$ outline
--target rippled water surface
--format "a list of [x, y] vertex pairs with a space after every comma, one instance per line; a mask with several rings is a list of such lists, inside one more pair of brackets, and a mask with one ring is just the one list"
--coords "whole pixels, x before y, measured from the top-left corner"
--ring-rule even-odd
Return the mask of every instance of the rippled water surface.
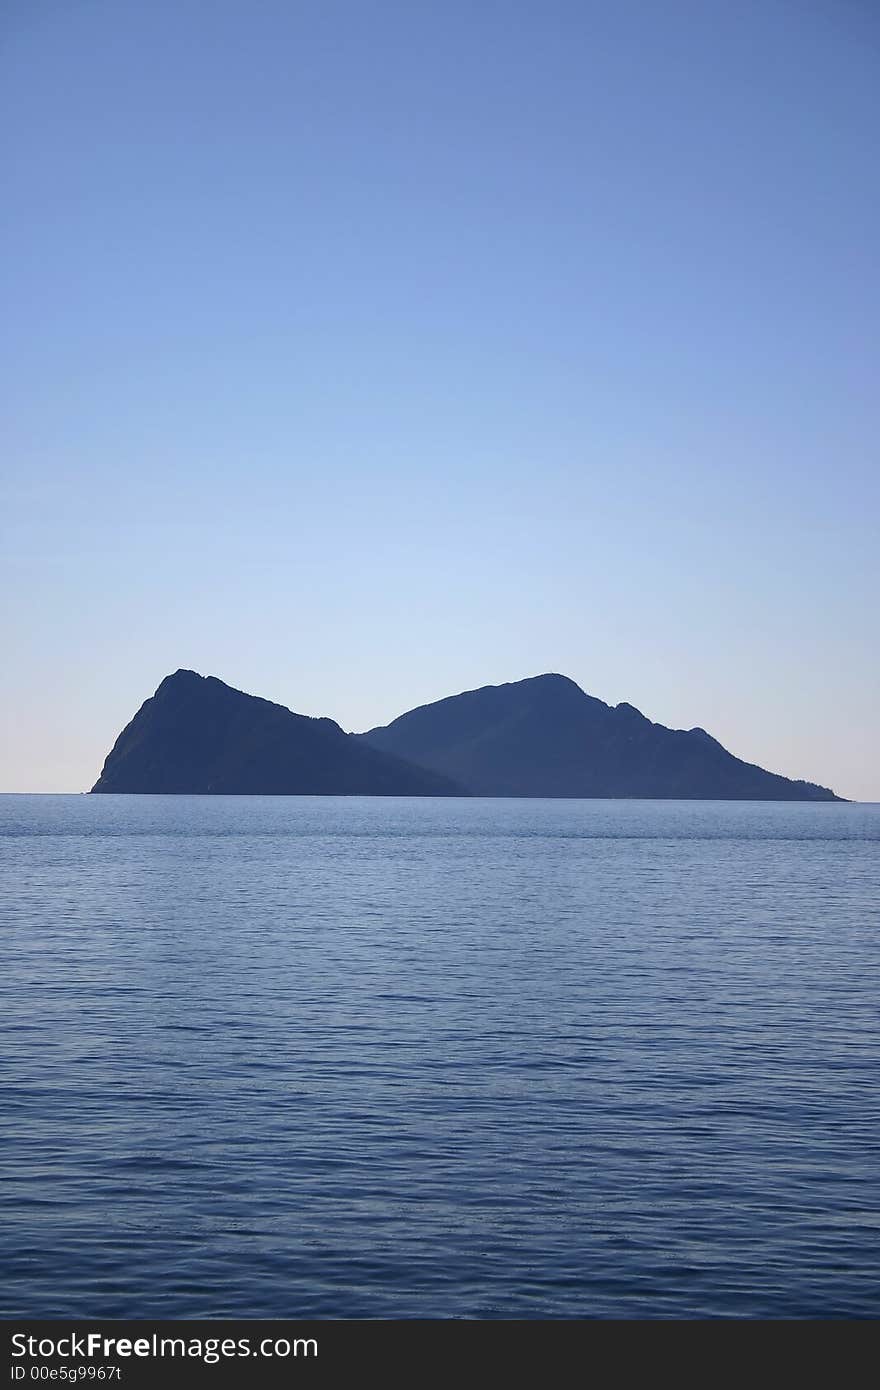
[[0, 912], [4, 922], [2, 1308], [5, 1316], [878, 1316], [880, 1300], [880, 807], [851, 805], [371, 799], [364, 798], [0, 797]]

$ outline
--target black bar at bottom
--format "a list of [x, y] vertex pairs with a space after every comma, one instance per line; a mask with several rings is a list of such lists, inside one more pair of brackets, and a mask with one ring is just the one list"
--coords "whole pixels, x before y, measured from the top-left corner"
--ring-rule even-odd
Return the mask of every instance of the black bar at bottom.
[[813, 1377], [826, 1373], [839, 1381], [878, 1345], [877, 1322], [716, 1320], [711, 1322], [562, 1320], [556, 1321], [379, 1320], [261, 1321], [256, 1320], [98, 1321], [10, 1320], [4, 1324], [8, 1368], [0, 1373], [8, 1385], [157, 1387], [288, 1386], [292, 1383], [346, 1383], [404, 1373], [415, 1383], [429, 1373], [456, 1380], [469, 1375], [509, 1375], [553, 1386], [611, 1375], [615, 1384], [631, 1376], [715, 1379], [719, 1372], [753, 1380], [782, 1359], [788, 1376], [801, 1367]]

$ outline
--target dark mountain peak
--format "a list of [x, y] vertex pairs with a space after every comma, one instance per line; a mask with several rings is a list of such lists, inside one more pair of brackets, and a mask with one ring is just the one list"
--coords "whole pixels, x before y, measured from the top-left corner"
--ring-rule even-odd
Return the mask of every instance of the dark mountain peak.
[[690, 735], [700, 738], [706, 742], [718, 748], [723, 746], [705, 730], [699, 726], [695, 726], [687, 731]]
[[614, 709], [615, 714], [635, 723], [641, 722], [645, 724], [651, 723], [644, 714], [631, 704], [627, 702], [620, 702]]
[[204, 676], [193, 670], [181, 668], [162, 680], [153, 697], [154, 700], [194, 700], [206, 706], [210, 703], [246, 704], [263, 706], [265, 710], [278, 711], [287, 716], [316, 725], [323, 725], [343, 733], [341, 728], [334, 720], [321, 716], [316, 717], [294, 713], [284, 706], [261, 697], [251, 695], [230, 685], [213, 675]]
[[179, 669], [165, 677], [157, 688], [155, 694], [166, 693], [178, 689], [191, 688], [209, 678], [204, 677], [196, 671], [183, 668]]
[[544, 673], [515, 682], [508, 683], [515, 686], [574, 691], [582, 695], [586, 692], [571, 679], [561, 673]]
[[567, 708], [571, 709], [590, 707], [596, 711], [606, 711], [609, 707], [602, 701], [588, 694], [573, 679], [558, 673], [545, 673], [540, 675], [524, 679], [495, 689], [514, 692], [549, 708]]
[[474, 795], [498, 796], [672, 798], [677, 799], [837, 800], [830, 789], [778, 776], [734, 757], [702, 729], [682, 731], [656, 724], [626, 701], [612, 707], [583, 691], [573, 680], [557, 673], [546, 673], [520, 681], [469, 691], [405, 713], [385, 728], [373, 729], [361, 737], [375, 747], [455, 779]]
[[[543, 705], [559, 706], [562, 702], [571, 707], [590, 705], [605, 710], [609, 708], [605, 703], [588, 694], [573, 680], [563, 674], [549, 672], [498, 685], [490, 685], [449, 697], [435, 703], [446, 705], [455, 700], [490, 699], [498, 705], [522, 708], [524, 703], [537, 708]], [[421, 708], [433, 708], [436, 706], [424, 706]]]
[[217, 678], [181, 668], [164, 679], [116, 740], [93, 792], [145, 793], [425, 795], [461, 795], [461, 790], [440, 774], [409, 765], [396, 756], [380, 753], [343, 731], [333, 720], [298, 715], [285, 707], [235, 689]]
[[259, 697], [249, 695], [229, 685], [216, 676], [202, 674], [194, 670], [186, 668], [179, 668], [162, 680], [156, 690], [156, 695], [177, 691], [207, 691], [212, 689], [226, 691], [246, 699], [259, 699]]

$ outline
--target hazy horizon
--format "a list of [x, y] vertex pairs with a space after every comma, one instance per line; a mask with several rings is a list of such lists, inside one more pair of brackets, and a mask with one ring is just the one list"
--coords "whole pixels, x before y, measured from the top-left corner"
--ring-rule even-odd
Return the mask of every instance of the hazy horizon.
[[217, 0], [13, 4], [0, 17], [0, 107], [5, 138], [2, 532], [3, 581], [0, 791], [86, 791], [119, 732], [167, 674], [183, 666], [357, 732], [457, 692], [557, 670], [612, 706], [625, 700], [668, 728], [704, 727], [738, 758], [861, 801], [880, 801], [880, 669], [875, 612], [880, 583], [878, 436], [880, 18], [866, 7], [750, 0], [731, 8], [694, 0], [431, 5]]

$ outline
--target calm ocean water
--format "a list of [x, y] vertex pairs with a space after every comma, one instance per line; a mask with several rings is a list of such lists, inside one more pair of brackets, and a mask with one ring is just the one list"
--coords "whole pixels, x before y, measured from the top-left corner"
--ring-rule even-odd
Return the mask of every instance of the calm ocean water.
[[0, 797], [0, 910], [5, 926], [1, 1257], [3, 1316], [280, 1317], [880, 1316], [880, 806], [854, 805], [264, 798]]

